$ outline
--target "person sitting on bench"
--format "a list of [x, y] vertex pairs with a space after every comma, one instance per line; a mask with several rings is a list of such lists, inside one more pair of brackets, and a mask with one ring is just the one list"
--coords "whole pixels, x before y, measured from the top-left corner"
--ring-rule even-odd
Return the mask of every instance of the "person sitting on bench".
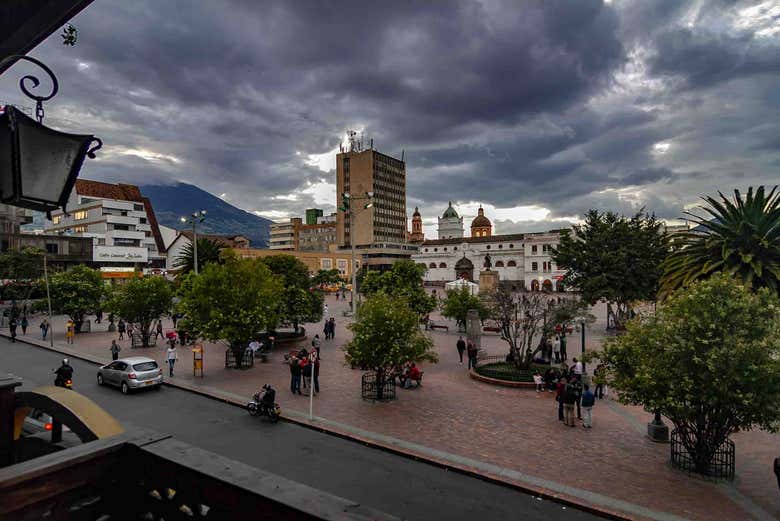
[[406, 370], [402, 381], [402, 385], [406, 388], [410, 388], [412, 381], [416, 382], [418, 386], [421, 384], [422, 373], [416, 365], [415, 363], [411, 363]]

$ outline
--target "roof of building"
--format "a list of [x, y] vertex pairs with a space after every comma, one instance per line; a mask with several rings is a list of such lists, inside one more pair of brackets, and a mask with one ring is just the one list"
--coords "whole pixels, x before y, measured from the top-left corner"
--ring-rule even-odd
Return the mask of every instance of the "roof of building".
[[419, 211], [418, 207], [415, 207], [415, 209], [413, 213], [413, 217], [420, 217], [421, 215]]
[[115, 184], [83, 179], [77, 179], [75, 185], [76, 193], [80, 195], [109, 199], [139, 202], [144, 202], [143, 197], [138, 186], [125, 184]]
[[142, 201], [144, 205], [148, 220], [157, 248], [158, 252], [163, 252], [166, 250], [164, 241], [151, 202], [147, 197], [142, 197]]
[[[207, 239], [216, 243], [225, 248], [245, 248], [249, 241], [245, 236], [239, 234], [231, 235], [222, 235], [216, 234], [198, 233], [198, 239]], [[190, 230], [183, 230], [178, 232], [177, 238], [172, 242], [168, 249], [170, 249], [179, 237], [183, 236], [191, 242], [193, 237], [193, 232]]]
[[471, 228], [480, 227], [492, 227], [492, 223], [488, 218], [484, 216], [484, 211], [481, 205], [478, 210], [478, 215], [474, 219], [471, 224]]
[[443, 220], [445, 218], [459, 218], [459, 216], [455, 210], [452, 206], [452, 202], [450, 201], [449, 200], [449, 205], [447, 209], [445, 211], [442, 216]]
[[470, 237], [458, 238], [425, 240], [420, 246], [432, 246], [468, 243], [487, 243], [507, 241], [523, 241], [526, 235], [527, 234], [515, 234], [495, 235], [488, 237]]

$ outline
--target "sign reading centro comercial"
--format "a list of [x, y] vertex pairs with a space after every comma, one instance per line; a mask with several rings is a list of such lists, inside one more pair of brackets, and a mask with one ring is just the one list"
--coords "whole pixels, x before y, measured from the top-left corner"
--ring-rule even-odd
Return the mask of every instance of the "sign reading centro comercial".
[[148, 260], [148, 251], [146, 248], [136, 247], [102, 246], [95, 246], [93, 250], [93, 260], [96, 262], [113, 262], [136, 263], [146, 263]]

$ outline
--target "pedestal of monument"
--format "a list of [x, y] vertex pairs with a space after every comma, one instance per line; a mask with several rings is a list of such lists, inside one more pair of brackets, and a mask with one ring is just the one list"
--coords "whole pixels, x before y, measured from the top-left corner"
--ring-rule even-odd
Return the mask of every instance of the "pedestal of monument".
[[479, 275], [479, 289], [480, 293], [489, 293], [493, 291], [497, 288], [499, 280], [499, 274], [497, 271], [486, 269], [481, 271]]

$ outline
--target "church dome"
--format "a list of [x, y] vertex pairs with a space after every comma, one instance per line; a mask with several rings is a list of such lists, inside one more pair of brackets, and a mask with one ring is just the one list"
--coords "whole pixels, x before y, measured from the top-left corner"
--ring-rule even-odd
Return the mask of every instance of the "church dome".
[[478, 216], [474, 218], [471, 224], [471, 228], [477, 228], [490, 227], [492, 226], [491, 222], [488, 218], [484, 216], [484, 209], [480, 206], [478, 210]]
[[451, 200], [448, 207], [442, 216], [442, 218], [455, 218], [455, 219], [459, 218], [458, 214], [452, 206]]
[[422, 215], [419, 212], [418, 207], [415, 207], [414, 214], [413, 212], [413, 217], [419, 217]]

